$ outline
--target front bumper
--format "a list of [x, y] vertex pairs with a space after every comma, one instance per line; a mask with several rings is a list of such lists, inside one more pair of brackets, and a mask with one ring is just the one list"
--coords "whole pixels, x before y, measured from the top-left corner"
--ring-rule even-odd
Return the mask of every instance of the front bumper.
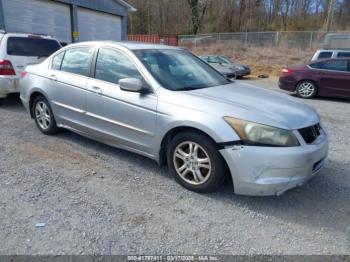
[[251, 71], [251, 70], [247, 68], [247, 69], [235, 71], [236, 77], [240, 77], [248, 75], [250, 75]]
[[323, 130], [322, 133], [313, 144], [306, 144], [296, 147], [268, 147], [246, 146], [236, 146], [219, 150], [228, 165], [233, 179], [234, 187], [235, 194], [260, 196], [279, 195], [292, 188], [302, 185], [319, 172], [324, 165], [328, 152], [328, 137]]
[[0, 76], [0, 98], [8, 97], [7, 96], [8, 94], [13, 93], [19, 93], [18, 82], [19, 78], [15, 76]]

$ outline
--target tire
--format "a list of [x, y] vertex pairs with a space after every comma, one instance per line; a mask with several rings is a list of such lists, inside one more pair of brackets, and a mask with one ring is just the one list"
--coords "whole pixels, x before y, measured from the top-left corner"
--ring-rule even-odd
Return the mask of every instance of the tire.
[[296, 94], [300, 97], [306, 99], [314, 98], [317, 94], [317, 87], [314, 82], [308, 80], [304, 80], [300, 82], [299, 82], [296, 88]]
[[[178, 183], [190, 190], [201, 193], [207, 193], [216, 191], [223, 183], [227, 175], [226, 164], [218, 151], [216, 144], [208, 137], [198, 132], [193, 132], [187, 131], [178, 134], [169, 142], [167, 149], [167, 162], [169, 170], [174, 176]], [[188, 154], [192, 151], [192, 155]]]
[[36, 125], [41, 132], [47, 135], [51, 135], [56, 134], [59, 130], [56, 123], [52, 110], [49, 103], [46, 98], [40, 95], [36, 97], [33, 103], [32, 110]]

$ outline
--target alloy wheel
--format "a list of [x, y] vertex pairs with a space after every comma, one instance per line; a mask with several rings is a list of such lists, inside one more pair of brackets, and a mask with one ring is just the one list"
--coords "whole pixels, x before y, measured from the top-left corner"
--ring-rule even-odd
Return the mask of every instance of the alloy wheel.
[[42, 101], [40, 101], [36, 104], [35, 109], [35, 116], [37, 120], [38, 124], [43, 130], [47, 130], [50, 126], [51, 122], [51, 115], [48, 106]]
[[200, 185], [206, 182], [209, 178], [211, 174], [212, 168], [211, 161], [207, 152], [198, 144], [194, 142], [189, 141], [185, 141], [177, 146], [174, 151], [173, 158], [175, 169], [178, 175], [185, 181], [190, 184], [195, 185]]
[[315, 85], [309, 82], [304, 82], [300, 84], [298, 88], [298, 92], [301, 97], [303, 97], [307, 98], [313, 96], [313, 95], [315, 91]]

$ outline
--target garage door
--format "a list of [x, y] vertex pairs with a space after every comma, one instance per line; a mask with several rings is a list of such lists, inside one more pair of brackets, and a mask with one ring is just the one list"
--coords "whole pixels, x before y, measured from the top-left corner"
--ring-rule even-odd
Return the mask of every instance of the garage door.
[[34, 33], [51, 35], [60, 41], [70, 43], [71, 41], [71, 28], [70, 9], [68, 5], [52, 2], [54, 1], [34, 0], [2, 0], [4, 13], [5, 25], [6, 32], [13, 32]]
[[118, 16], [112, 15], [83, 8], [78, 8], [78, 26], [80, 34], [80, 41], [104, 40], [108, 40], [121, 41], [121, 18]]

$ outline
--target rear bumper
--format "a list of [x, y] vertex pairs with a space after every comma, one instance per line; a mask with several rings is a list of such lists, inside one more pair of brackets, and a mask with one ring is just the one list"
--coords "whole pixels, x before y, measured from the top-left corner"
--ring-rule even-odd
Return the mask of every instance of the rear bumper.
[[292, 188], [302, 185], [319, 172], [324, 165], [328, 152], [328, 140], [327, 136], [324, 132], [313, 144], [294, 147], [279, 148], [273, 147], [237, 146], [220, 150], [220, 152], [228, 164], [233, 179], [235, 194], [260, 196], [279, 195]]
[[0, 98], [8, 97], [7, 96], [8, 94], [13, 93], [19, 93], [18, 82], [19, 78], [14, 76], [0, 76]]

